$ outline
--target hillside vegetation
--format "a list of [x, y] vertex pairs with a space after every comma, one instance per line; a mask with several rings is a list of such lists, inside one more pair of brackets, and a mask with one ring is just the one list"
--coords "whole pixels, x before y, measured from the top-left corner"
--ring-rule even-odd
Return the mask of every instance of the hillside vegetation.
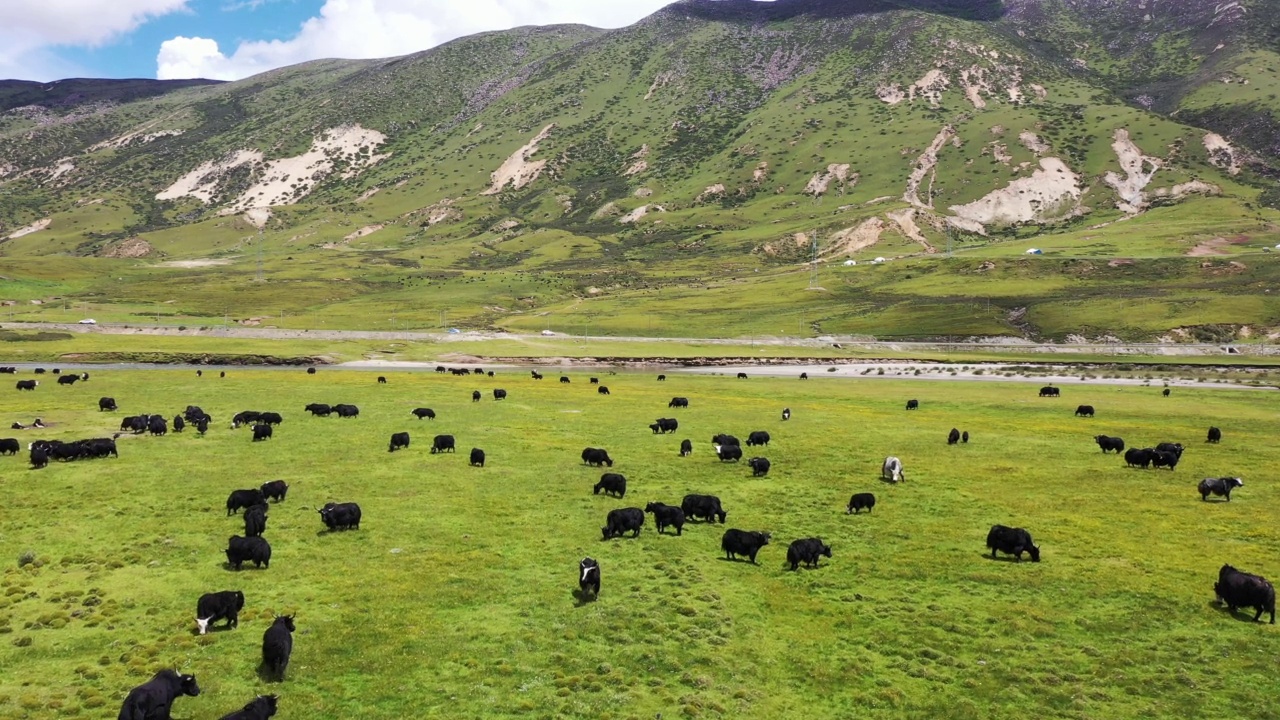
[[[1266, 251], [1280, 239], [1280, 133], [1274, 0], [1164, 5], [1096, 0], [1003, 3], [684, 0], [626, 29], [604, 31], [577, 26], [520, 29], [465, 38], [417, 55], [381, 61], [317, 61], [226, 84], [144, 88], [90, 87], [0, 112], [0, 269], [14, 283], [4, 291], [13, 319], [50, 319], [53, 306], [104, 319], [198, 324], [215, 317], [299, 327], [475, 327], [566, 330], [588, 324], [604, 332], [665, 335], [862, 333], [886, 336], [994, 335], [1244, 339], [1266, 337], [1280, 328], [1280, 315], [1265, 290], [1280, 274]], [[29, 98], [20, 87], [0, 97]]]

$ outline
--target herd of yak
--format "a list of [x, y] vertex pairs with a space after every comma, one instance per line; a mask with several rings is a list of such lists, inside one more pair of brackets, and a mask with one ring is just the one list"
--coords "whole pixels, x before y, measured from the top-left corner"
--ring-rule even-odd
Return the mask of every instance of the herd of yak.
[[[225, 553], [229, 567], [238, 571], [245, 562], [269, 568], [271, 548], [265, 537], [268, 501], [284, 502], [289, 487], [283, 480], [274, 480], [255, 488], [232, 491], [226, 502], [228, 517], [243, 509], [244, 536], [230, 536]], [[609, 511], [602, 532], [603, 540], [639, 535], [647, 514], [652, 515], [658, 532], [682, 535], [686, 520], [725, 524], [727, 514], [717, 496], [688, 494], [678, 507], [652, 501], [643, 508], [622, 508]], [[166, 669], [127, 694], [118, 720], [168, 719], [175, 699], [201, 693], [195, 677]], [[1218, 600], [1234, 612], [1243, 606], [1256, 609], [1255, 622], [1267, 611], [1275, 624], [1275, 590], [1267, 580], [1224, 564], [1214, 587]], [[38, 470], [53, 461], [119, 457], [114, 437], [73, 441], [35, 440], [29, 443], [31, 467]], [[1185, 449], [1180, 443], [1161, 443], [1151, 448], [1128, 448], [1120, 437], [1099, 435], [1094, 438], [1103, 453], [1121, 453], [1130, 467], [1175, 469]], [[264, 632], [261, 669], [265, 678], [283, 680], [292, 650], [293, 616], [281, 616]], [[216, 621], [235, 628], [246, 599], [240, 590], [204, 594], [197, 603], [196, 622], [201, 635]], [[1026, 529], [996, 525], [991, 527], [985, 542], [993, 558], [1000, 552], [1038, 562], [1042, 555]], [[744, 557], [754, 564], [761, 549], [771, 543], [771, 533], [730, 528], [722, 535], [721, 548], [728, 560]], [[787, 563], [793, 572], [803, 565], [817, 568], [822, 557], [832, 557], [832, 548], [817, 537], [797, 539], [788, 546]], [[251, 427], [254, 441], [268, 440], [284, 418], [276, 412], [243, 411], [232, 418], [231, 428]], [[360, 529], [361, 511], [357, 503], [328, 503], [317, 512], [328, 530]], [[601, 568], [598, 561], [587, 556], [578, 563], [579, 598], [593, 601], [601, 593]], [[264, 694], [222, 720], [267, 720], [277, 712], [278, 696]], [[120, 424], [120, 431], [166, 435], [171, 424], [161, 415], [126, 416]], [[1212, 495], [1230, 500], [1231, 491], [1244, 485], [1239, 477], [1204, 478], [1197, 487], [1203, 501]], [[204, 435], [213, 419], [198, 406], [189, 406], [171, 421], [174, 433], [191, 426]], [[737, 437], [717, 433], [711, 441], [720, 462], [737, 462], [744, 455]], [[359, 409], [353, 405], [312, 403], [303, 409], [315, 416], [359, 417]], [[622, 498], [627, 494], [626, 477], [606, 471], [592, 491]], [[613, 460], [603, 448], [585, 448], [580, 459], [587, 465], [612, 468]], [[901, 459], [889, 456], [882, 465], [882, 479], [894, 483], [906, 480]], [[874, 508], [876, 500], [873, 493], [862, 492], [852, 495], [845, 512], [854, 514]], [[678, 419], [661, 418], [649, 426], [656, 435], [677, 431]], [[431, 453], [454, 451], [454, 438], [447, 434], [434, 437]], [[749, 458], [754, 477], [767, 476], [771, 464], [766, 457]], [[771, 439], [766, 431], [750, 432], [746, 445], [767, 447]], [[0, 439], [0, 454], [16, 454], [21, 447], [15, 438]], [[409, 447], [409, 433], [393, 434], [389, 451]], [[969, 442], [969, 432], [951, 429], [946, 443]], [[59, 384], [70, 385], [90, 378], [87, 374], [59, 376]], [[101, 412], [119, 409], [114, 398], [102, 397], [97, 405]], [[434, 410], [418, 407], [410, 412], [418, 419], [436, 419]], [[484, 451], [475, 447], [471, 455], [471, 465], [484, 467]], [[1040, 397], [1060, 397], [1060, 389], [1049, 385], [1040, 389]], [[1219, 428], [1210, 427], [1206, 442], [1217, 443], [1223, 438]], [[17, 383], [18, 390], [34, 390], [40, 382], [28, 379]], [[668, 408], [689, 408], [688, 398], [674, 397]], [[1094, 407], [1081, 404], [1075, 415], [1093, 418]], [[473, 372], [465, 368], [440, 368], [435, 371], [461, 375]], [[690, 439], [681, 442], [680, 456], [688, 456], [693, 449]], [[494, 400], [506, 399], [506, 390], [494, 390]], [[918, 399], [907, 402], [906, 410], [919, 409]], [[17, 368], [0, 366], [0, 373], [15, 374]], [[15, 423], [13, 428], [44, 427], [38, 419], [31, 427]], [[790, 408], [783, 409], [782, 420], [791, 418]], [[532, 370], [533, 380], [543, 376]]]

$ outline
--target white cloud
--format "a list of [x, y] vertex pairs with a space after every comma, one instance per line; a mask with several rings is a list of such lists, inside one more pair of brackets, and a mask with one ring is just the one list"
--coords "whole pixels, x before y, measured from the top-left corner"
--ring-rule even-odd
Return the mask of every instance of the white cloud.
[[625, 26], [668, 4], [672, 0], [326, 0], [318, 15], [305, 21], [295, 36], [285, 40], [243, 42], [229, 54], [224, 54], [215, 41], [203, 38], [176, 37], [163, 43], [157, 58], [157, 77], [161, 79], [193, 78], [238, 79], [286, 65], [322, 58], [381, 58], [417, 52], [465, 35], [520, 26], [577, 23], [609, 28]]
[[49, 49], [61, 45], [96, 46], [131, 31], [149, 19], [185, 9], [188, 0], [40, 0], [0, 0], [0, 77], [17, 77], [47, 79], [66, 76], [75, 67], [58, 59]]

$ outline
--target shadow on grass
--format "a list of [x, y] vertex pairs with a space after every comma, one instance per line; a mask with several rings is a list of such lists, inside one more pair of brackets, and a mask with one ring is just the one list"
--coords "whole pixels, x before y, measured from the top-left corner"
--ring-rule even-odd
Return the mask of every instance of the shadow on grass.
[[981, 552], [979, 556], [986, 560], [996, 562], [1011, 563], [1015, 564], [1024, 563], [1035, 563], [1026, 556], [1020, 561], [1015, 555], [999, 554], [993, 557], [990, 552]]
[[1259, 619], [1255, 620], [1249, 612], [1251, 610], [1256, 613], [1257, 611], [1250, 607], [1241, 606], [1235, 610], [1233, 610], [1214, 599], [1206, 603], [1212, 608], [1221, 614], [1229, 616], [1239, 622], [1246, 623], [1267, 623], [1271, 613], [1265, 612], [1260, 614]]
[[575, 607], [579, 608], [594, 602], [598, 599], [598, 596], [585, 591], [579, 587], [571, 591], [571, 593], [576, 602]]
[[256, 670], [256, 673], [260, 682], [267, 683], [279, 683], [284, 681], [283, 673], [279, 676], [274, 674], [265, 662], [260, 662]]

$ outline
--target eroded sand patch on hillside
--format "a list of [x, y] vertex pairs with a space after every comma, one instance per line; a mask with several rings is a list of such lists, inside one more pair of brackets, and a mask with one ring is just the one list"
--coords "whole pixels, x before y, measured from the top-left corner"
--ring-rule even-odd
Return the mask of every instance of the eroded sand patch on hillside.
[[193, 197], [206, 204], [212, 202], [221, 181], [231, 170], [247, 164], [257, 164], [263, 162], [263, 156], [259, 151], [237, 150], [216, 161], [207, 161], [180, 178], [163, 191], [156, 195], [156, 200], [174, 200], [188, 196]]
[[1112, 171], [1108, 171], [1104, 177], [1104, 182], [1115, 190], [1119, 198], [1116, 206], [1128, 215], [1138, 215], [1149, 206], [1145, 190], [1163, 164], [1161, 159], [1147, 156], [1132, 142], [1128, 130], [1122, 128], [1115, 131], [1112, 147], [1125, 174], [1123, 177]]
[[[903, 197], [905, 201], [918, 208], [925, 209], [933, 209], [932, 192], [927, 203], [921, 200], [919, 196], [920, 185], [925, 178], [935, 171], [938, 160], [937, 154], [954, 136], [955, 132], [951, 124], [942, 128], [930, 145], [919, 157], [915, 167], [909, 177], [906, 191]], [[930, 191], [932, 184], [932, 179], [930, 183]]]
[[994, 224], [1007, 225], [1033, 221], [1048, 221], [1068, 216], [1076, 210], [1083, 192], [1079, 177], [1059, 158], [1042, 158], [1038, 169], [1029, 177], [1013, 180], [1005, 188], [993, 191], [977, 201], [948, 208], [958, 217], [985, 226]]
[[227, 214], [251, 208], [292, 204], [307, 196], [318, 183], [332, 174], [338, 161], [343, 161], [349, 168], [342, 173], [344, 180], [354, 177], [367, 168], [380, 162], [390, 156], [376, 154], [373, 150], [386, 142], [386, 135], [354, 124], [327, 130], [314, 140], [308, 152], [298, 156], [267, 162], [259, 179], [238, 198], [223, 214]]
[[7, 239], [16, 239], [47, 229], [52, 223], [52, 218], [43, 218], [43, 219], [19, 229], [8, 235]]
[[539, 177], [547, 164], [547, 160], [530, 161], [530, 156], [537, 152], [539, 144], [548, 137], [556, 126], [554, 123], [548, 125], [529, 142], [514, 153], [496, 170], [491, 175], [491, 186], [480, 194], [485, 195], [495, 195], [510, 185], [516, 190], [524, 188]]

